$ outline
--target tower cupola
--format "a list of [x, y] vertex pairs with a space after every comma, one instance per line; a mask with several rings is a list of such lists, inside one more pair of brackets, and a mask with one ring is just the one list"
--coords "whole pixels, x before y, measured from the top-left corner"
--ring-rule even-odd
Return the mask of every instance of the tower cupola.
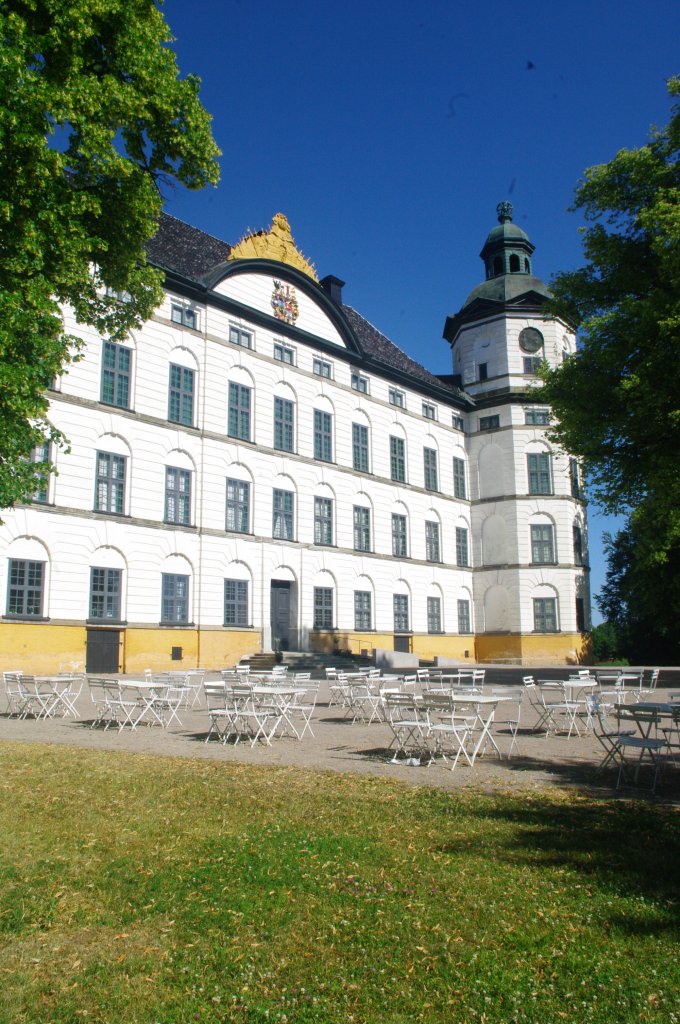
[[505, 201], [498, 204], [497, 209], [499, 225], [489, 233], [480, 255], [484, 261], [487, 280], [508, 274], [518, 274], [531, 275], [531, 256], [535, 248], [524, 231], [512, 222], [512, 203]]

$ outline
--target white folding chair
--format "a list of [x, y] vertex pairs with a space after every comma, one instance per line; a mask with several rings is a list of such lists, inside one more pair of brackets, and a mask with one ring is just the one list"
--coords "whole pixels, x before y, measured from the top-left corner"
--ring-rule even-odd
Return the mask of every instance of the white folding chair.
[[288, 715], [293, 719], [299, 718], [302, 722], [302, 730], [297, 735], [300, 740], [308, 733], [314, 738], [314, 734], [311, 727], [312, 718], [315, 710], [318, 693], [318, 682], [312, 682], [310, 678], [306, 680], [299, 679], [298, 675], [306, 675], [311, 678], [311, 673], [296, 674], [294, 682], [296, 686], [300, 683], [304, 686], [304, 694], [295, 698], [288, 708]]
[[104, 730], [106, 731], [112, 723], [118, 724], [118, 719], [113, 702], [119, 698], [118, 680], [101, 677], [88, 677], [88, 684], [95, 711], [95, 717], [92, 722], [90, 728], [105, 723]]
[[616, 709], [620, 722], [629, 722], [637, 727], [637, 735], [622, 734], [619, 740], [619, 771], [616, 786], [617, 790], [624, 779], [636, 785], [646, 757], [653, 769], [652, 784], [652, 793], [655, 793], [661, 767], [661, 755], [666, 745], [666, 739], [658, 735], [660, 722], [658, 712], [654, 709], [642, 709], [635, 706], [627, 707], [623, 706]]
[[205, 669], [191, 669], [186, 674], [185, 685], [187, 689], [187, 697], [186, 708], [193, 709], [200, 701], [201, 693], [206, 671]]
[[52, 717], [58, 702], [58, 698], [52, 685], [32, 675], [22, 674], [19, 678], [19, 688], [23, 701], [23, 709], [20, 717], [25, 718], [32, 715], [37, 719]]
[[82, 691], [85, 680], [85, 673], [74, 673], [63, 676], [64, 681], [63, 686], [58, 682], [54, 685], [58, 701], [62, 708], [64, 716], [72, 716], [77, 719], [79, 715], [75, 705]]
[[17, 716], [22, 717], [23, 705], [24, 699], [22, 695], [19, 680], [22, 673], [18, 670], [12, 671], [3, 671], [3, 679], [7, 703], [6, 712], [9, 717]]
[[223, 682], [205, 681], [203, 685], [207, 711], [210, 720], [210, 724], [205, 742], [207, 743], [213, 735], [220, 741], [226, 743], [229, 737], [233, 735], [233, 708], [229, 706], [231, 687]]
[[381, 695], [384, 717], [392, 733], [392, 739], [389, 745], [389, 749], [395, 748], [391, 763], [399, 763], [399, 755], [403, 754], [406, 758], [415, 757], [419, 759], [425, 753], [430, 754], [427, 738], [429, 723], [427, 717], [414, 694], [401, 692], [383, 691]]
[[510, 744], [507, 755], [509, 759], [514, 749], [518, 747], [517, 735], [520, 727], [521, 712], [525, 694], [525, 688], [517, 687], [505, 687], [501, 688], [491, 688], [491, 696], [498, 696], [502, 699], [493, 722], [497, 731], [500, 726], [507, 730], [511, 738]]
[[445, 762], [451, 761], [451, 770], [455, 769], [462, 754], [469, 765], [473, 764], [468, 749], [475, 719], [474, 715], [461, 715], [459, 708], [451, 694], [430, 691], [424, 699], [423, 704], [427, 720], [427, 733], [433, 744], [430, 754], [430, 764], [439, 754]]

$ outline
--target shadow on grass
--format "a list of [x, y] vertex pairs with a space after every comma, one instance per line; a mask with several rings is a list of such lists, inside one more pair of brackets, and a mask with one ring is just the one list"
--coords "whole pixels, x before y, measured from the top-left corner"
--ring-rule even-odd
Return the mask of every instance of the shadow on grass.
[[[491, 800], [477, 809], [477, 815], [486, 822], [512, 826], [505, 842], [499, 843], [494, 829], [489, 836], [494, 856], [500, 863], [548, 866], [578, 876], [582, 884], [640, 900], [640, 913], [612, 918], [610, 923], [629, 931], [649, 935], [680, 926], [680, 819], [676, 809], [646, 803], [608, 802], [586, 800], [562, 801], [541, 795]], [[457, 841], [442, 843], [441, 850], [455, 854], [459, 849]], [[643, 904], [647, 901], [655, 907], [654, 913]]]

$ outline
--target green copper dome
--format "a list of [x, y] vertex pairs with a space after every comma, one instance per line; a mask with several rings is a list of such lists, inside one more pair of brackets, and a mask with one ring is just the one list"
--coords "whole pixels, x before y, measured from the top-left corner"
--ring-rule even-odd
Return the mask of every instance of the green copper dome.
[[500, 202], [497, 207], [499, 224], [490, 231], [480, 255], [485, 264], [486, 280], [472, 291], [464, 303], [463, 309], [476, 299], [485, 299], [496, 302], [511, 302], [524, 293], [532, 291], [548, 298], [549, 292], [545, 284], [532, 274], [531, 258], [535, 248], [528, 236], [520, 227], [512, 222], [512, 205], [508, 202]]

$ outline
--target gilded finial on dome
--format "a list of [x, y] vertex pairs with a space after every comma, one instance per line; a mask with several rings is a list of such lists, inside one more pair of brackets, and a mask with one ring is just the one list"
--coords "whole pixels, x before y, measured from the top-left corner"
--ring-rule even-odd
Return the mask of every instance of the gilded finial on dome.
[[512, 203], [508, 201], [502, 201], [496, 207], [499, 223], [503, 224], [504, 222], [512, 221], [513, 209]]

